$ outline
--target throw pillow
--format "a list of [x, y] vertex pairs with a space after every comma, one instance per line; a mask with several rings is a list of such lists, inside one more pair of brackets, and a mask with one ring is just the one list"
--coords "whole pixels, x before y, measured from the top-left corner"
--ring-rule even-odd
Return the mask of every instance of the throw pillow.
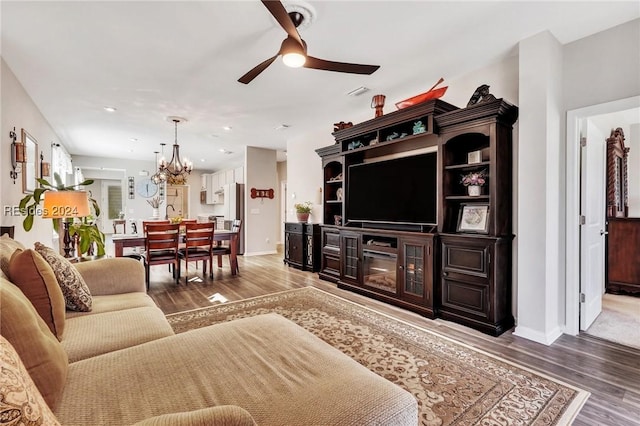
[[4, 337], [0, 335], [0, 364], [2, 368], [2, 374], [0, 374], [0, 424], [5, 425], [46, 425], [59, 426], [59, 423], [39, 392], [20, 358], [13, 347]]
[[8, 268], [10, 259], [16, 249], [25, 249], [25, 246], [19, 242], [9, 237], [8, 234], [3, 234], [0, 238], [0, 268], [5, 276], [8, 277], [9, 275]]
[[49, 329], [30, 302], [17, 286], [4, 279], [0, 279], [0, 298], [2, 305], [0, 312], [0, 333], [14, 348], [24, 365], [31, 378], [49, 407], [54, 411], [56, 403], [62, 394], [66, 382], [68, 371], [68, 356], [61, 344]]
[[35, 250], [42, 255], [52, 268], [64, 296], [67, 309], [77, 311], [86, 312], [91, 311], [92, 305], [92, 299], [90, 291], [83, 278], [73, 265], [69, 261], [52, 249], [36, 241], [35, 246]]
[[51, 267], [40, 254], [31, 249], [23, 250], [17, 249], [10, 260], [9, 273], [11, 280], [24, 294], [31, 302], [38, 313], [58, 340], [62, 340], [65, 322], [65, 302], [62, 292]]

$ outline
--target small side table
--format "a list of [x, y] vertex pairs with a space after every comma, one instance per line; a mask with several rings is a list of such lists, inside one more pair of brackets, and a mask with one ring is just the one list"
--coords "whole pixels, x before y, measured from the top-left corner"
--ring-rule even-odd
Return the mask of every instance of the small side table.
[[117, 234], [118, 234], [117, 229], [117, 227], [121, 225], [123, 229], [122, 232], [122, 234], [126, 234], [126, 220], [124, 219], [114, 219], [113, 221], [113, 225], [114, 233]]

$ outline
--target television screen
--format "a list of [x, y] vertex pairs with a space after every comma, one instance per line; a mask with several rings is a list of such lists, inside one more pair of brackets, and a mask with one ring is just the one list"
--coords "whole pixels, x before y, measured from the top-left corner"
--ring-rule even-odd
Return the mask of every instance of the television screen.
[[348, 170], [348, 187], [346, 203], [346, 216], [348, 221], [365, 222], [377, 222], [423, 224], [436, 225], [437, 181], [436, 172], [437, 152], [426, 154], [368, 163], [359, 164], [350, 166]]

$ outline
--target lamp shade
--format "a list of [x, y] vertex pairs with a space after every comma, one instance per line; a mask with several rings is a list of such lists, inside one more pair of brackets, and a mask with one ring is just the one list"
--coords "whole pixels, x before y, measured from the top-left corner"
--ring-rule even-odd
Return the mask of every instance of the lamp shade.
[[63, 218], [83, 217], [91, 215], [87, 191], [46, 191], [44, 195], [43, 214], [43, 218], [52, 218], [50, 219]]

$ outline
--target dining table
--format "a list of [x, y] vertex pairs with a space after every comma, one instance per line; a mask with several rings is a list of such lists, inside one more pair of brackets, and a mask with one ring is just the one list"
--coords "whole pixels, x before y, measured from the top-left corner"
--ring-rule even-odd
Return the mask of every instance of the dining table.
[[[124, 248], [145, 247], [146, 238], [144, 234], [115, 234], [111, 237], [115, 247], [115, 257], [123, 257]], [[217, 242], [225, 241], [229, 241], [230, 253], [230, 263], [232, 275], [236, 275], [236, 271], [238, 270], [237, 257], [237, 250], [238, 246], [237, 242], [238, 238], [238, 231], [221, 229], [215, 229], [213, 240]]]

